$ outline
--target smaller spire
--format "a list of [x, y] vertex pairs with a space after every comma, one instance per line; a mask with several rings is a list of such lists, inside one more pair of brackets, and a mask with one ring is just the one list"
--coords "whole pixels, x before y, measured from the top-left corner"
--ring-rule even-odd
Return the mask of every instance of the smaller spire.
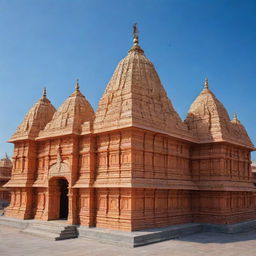
[[47, 96], [46, 87], [44, 87], [43, 92], [43, 98], [46, 98]]
[[234, 116], [232, 122], [238, 124], [241, 122], [238, 120], [237, 113], [235, 112], [234, 111]]
[[236, 111], [235, 113], [234, 111], [234, 120], [238, 120], [237, 115]]
[[41, 98], [40, 99], [41, 103], [42, 102], [50, 103], [50, 102], [47, 98], [47, 94], [46, 87], [44, 87], [43, 92], [43, 94]]
[[208, 78], [207, 77], [205, 78], [204, 87], [205, 89], [209, 89], [208, 82]]
[[8, 155], [5, 151], [5, 158], [8, 159], [9, 159]]
[[76, 79], [75, 87], [75, 91], [69, 96], [83, 96], [80, 91], [79, 79]]
[[79, 92], [80, 87], [79, 83], [79, 79], [76, 80], [76, 84], [75, 88], [76, 92]]

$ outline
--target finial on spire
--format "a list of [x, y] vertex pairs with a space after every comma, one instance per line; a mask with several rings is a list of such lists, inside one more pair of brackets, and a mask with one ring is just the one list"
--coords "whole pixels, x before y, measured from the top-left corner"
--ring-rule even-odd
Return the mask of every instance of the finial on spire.
[[238, 124], [241, 122], [238, 120], [237, 113], [235, 112], [234, 111], [234, 116], [232, 122]]
[[135, 52], [144, 54], [144, 52], [140, 47], [138, 43], [139, 43], [139, 39], [138, 41], [139, 35], [139, 31], [137, 27], [137, 23], [136, 22], [133, 26], [133, 30], [132, 34], [134, 39], [133, 38], [133, 43], [134, 43], [132, 47], [129, 51], [130, 52]]
[[76, 84], [75, 88], [76, 92], [79, 92], [80, 87], [79, 84], [79, 79], [76, 80]]
[[133, 34], [132, 32], [133, 36], [134, 40], [133, 39], [134, 44], [138, 44], [139, 32], [138, 28], [137, 27], [137, 23], [134, 23], [133, 28]]
[[208, 78], [206, 76], [204, 84], [204, 88], [207, 89], [209, 88], [208, 83]]
[[47, 96], [46, 87], [44, 87], [43, 92], [43, 98], [46, 98]]
[[237, 115], [236, 111], [235, 113], [234, 111], [234, 120], [237, 122], [239, 122]]

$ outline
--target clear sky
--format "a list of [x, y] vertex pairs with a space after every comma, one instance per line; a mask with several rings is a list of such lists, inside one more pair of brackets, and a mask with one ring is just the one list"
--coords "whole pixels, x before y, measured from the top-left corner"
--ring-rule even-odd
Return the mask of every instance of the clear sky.
[[[137, 21], [140, 32], [140, 44], [148, 58], [154, 63], [163, 84], [177, 112], [184, 119], [191, 104], [202, 89], [204, 77], [208, 76], [210, 88], [227, 109], [232, 118], [234, 110], [256, 145], [255, 117], [256, 105], [256, 1], [240, 0], [71, 0], [0, 0], [0, 129], [0, 157], [6, 152], [12, 154], [12, 144], [6, 143], [31, 106], [41, 97], [43, 88], [47, 86], [48, 96], [56, 108], [73, 92], [75, 80], [79, 77], [81, 90], [96, 110], [98, 102], [117, 64], [127, 53], [132, 44], [132, 24]], [[256, 154], [252, 154], [255, 160]]]

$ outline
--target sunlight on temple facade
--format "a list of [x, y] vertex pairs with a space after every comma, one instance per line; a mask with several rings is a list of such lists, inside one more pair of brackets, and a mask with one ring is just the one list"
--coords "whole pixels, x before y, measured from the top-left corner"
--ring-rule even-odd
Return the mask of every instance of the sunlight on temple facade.
[[79, 81], [76, 82], [74, 91], [63, 103], [57, 111], [52, 105], [44, 90], [43, 95], [29, 111], [10, 140], [14, 145], [12, 177], [5, 187], [11, 190], [11, 202], [4, 215], [15, 218], [46, 220], [67, 219], [67, 223], [95, 227], [99, 227], [130, 231], [194, 222], [220, 224], [234, 223], [256, 219], [256, 190], [251, 170], [251, 153], [254, 147], [244, 127], [238, 119], [237, 115], [231, 120], [227, 111], [211, 90], [214, 86], [206, 79], [201, 92], [192, 104], [184, 122], [180, 118], [167, 95], [153, 64], [145, 55], [139, 44], [138, 35], [135, 30], [133, 45], [125, 58], [120, 61], [99, 102], [96, 113], [80, 90]]

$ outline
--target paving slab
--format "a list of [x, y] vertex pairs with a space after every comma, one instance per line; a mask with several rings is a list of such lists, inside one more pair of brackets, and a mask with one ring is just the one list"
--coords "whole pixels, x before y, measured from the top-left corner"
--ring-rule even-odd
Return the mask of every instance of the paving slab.
[[[2, 216], [0, 216], [0, 225], [13, 227], [18, 229], [25, 233], [46, 237], [45, 236], [58, 239], [76, 238], [78, 237], [91, 239], [100, 242], [112, 244], [117, 244], [123, 247], [134, 247], [143, 246], [149, 244], [182, 237], [203, 231], [212, 232], [218, 232], [230, 234], [239, 233], [247, 231], [256, 231], [256, 220], [254, 220], [233, 224], [218, 225], [220, 224], [211, 224], [193, 223], [174, 225], [168, 227], [147, 229], [139, 231], [128, 232], [124, 231], [99, 228], [95, 227], [88, 228], [83, 226], [75, 225], [70, 226], [65, 220], [47, 221], [41, 221], [33, 219], [27, 220], [23, 220]], [[67, 232], [68, 229], [76, 232]]]
[[236, 234], [230, 234], [207, 232], [198, 233], [181, 238], [134, 248], [123, 248], [117, 245], [104, 244], [91, 239], [81, 238], [64, 241], [53, 241], [49, 239], [22, 233], [16, 228], [4, 226], [0, 226], [0, 256], [45, 256], [49, 255], [54, 256], [84, 256], [88, 255], [93, 256], [151, 256], [155, 255], [162, 256], [220, 256], [256, 256], [256, 231]]

